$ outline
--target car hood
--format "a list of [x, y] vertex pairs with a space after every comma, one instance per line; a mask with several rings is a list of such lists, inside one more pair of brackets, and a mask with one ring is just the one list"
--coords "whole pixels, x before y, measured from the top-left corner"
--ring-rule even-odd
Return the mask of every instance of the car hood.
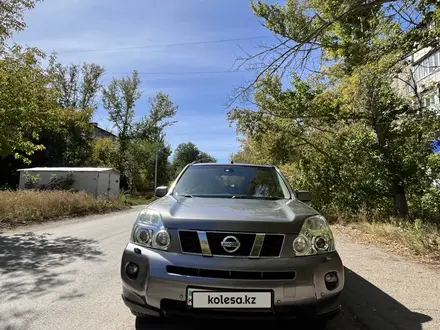
[[250, 199], [215, 198], [195, 197], [191, 198], [170, 196], [165, 196], [146, 207], [159, 211], [165, 226], [171, 229], [185, 229], [204, 230], [260, 232], [267, 233], [298, 233], [305, 218], [312, 215], [319, 214], [314, 209], [299, 201], [295, 200], [272, 200]]

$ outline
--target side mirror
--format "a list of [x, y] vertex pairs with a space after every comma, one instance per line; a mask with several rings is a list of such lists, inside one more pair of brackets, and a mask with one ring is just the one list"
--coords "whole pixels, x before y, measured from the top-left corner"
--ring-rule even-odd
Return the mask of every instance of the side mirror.
[[168, 192], [168, 187], [166, 186], [160, 186], [156, 188], [155, 192], [155, 196], [160, 198], [161, 197], [165, 196]]
[[312, 197], [310, 192], [308, 191], [302, 190], [298, 190], [294, 192], [296, 193], [295, 194], [297, 199], [303, 202], [310, 202], [312, 201]]

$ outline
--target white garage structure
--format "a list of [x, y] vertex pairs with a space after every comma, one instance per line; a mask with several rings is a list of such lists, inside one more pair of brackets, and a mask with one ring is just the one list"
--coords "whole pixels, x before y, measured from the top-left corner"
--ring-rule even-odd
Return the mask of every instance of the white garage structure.
[[72, 189], [80, 191], [85, 191], [94, 196], [115, 196], [119, 195], [120, 183], [120, 173], [112, 168], [88, 167], [34, 167], [36, 168], [19, 169], [20, 175], [19, 186], [20, 190], [24, 188], [27, 181], [26, 174], [32, 176], [38, 175], [40, 180], [37, 185], [47, 185], [55, 175], [56, 178], [65, 177], [71, 173], [74, 181]]

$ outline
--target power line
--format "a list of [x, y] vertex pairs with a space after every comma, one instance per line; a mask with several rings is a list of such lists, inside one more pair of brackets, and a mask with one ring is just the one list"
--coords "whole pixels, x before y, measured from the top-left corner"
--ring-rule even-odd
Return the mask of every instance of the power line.
[[59, 54], [76, 53], [90, 52], [113, 51], [123, 50], [138, 49], [158, 48], [163, 47], [183, 46], [188, 45], [206, 44], [227, 42], [238, 41], [257, 39], [269, 38], [269, 36], [258, 36], [254, 37], [239, 38], [231, 39], [226, 39], [214, 40], [200, 41], [180, 43], [176, 43], [159, 45], [154, 45], [134, 46], [114, 48], [107, 48], [85, 49], [70, 50], [55, 52]]

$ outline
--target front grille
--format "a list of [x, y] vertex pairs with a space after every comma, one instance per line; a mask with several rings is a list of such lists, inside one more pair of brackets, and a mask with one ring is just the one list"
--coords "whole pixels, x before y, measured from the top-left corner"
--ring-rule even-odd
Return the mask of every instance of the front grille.
[[221, 245], [221, 242], [227, 237], [232, 235], [228, 233], [224, 233], [208, 232], [206, 233], [208, 240], [212, 255], [235, 256], [244, 256], [246, 257], [250, 255], [254, 242], [256, 235], [254, 234], [233, 234], [233, 236], [237, 238], [240, 243], [240, 246], [237, 251], [233, 252], [226, 252]]
[[[211, 231], [179, 230], [179, 235], [181, 247], [183, 253], [196, 254], [207, 256], [240, 257], [267, 258], [272, 258], [280, 256], [284, 241], [284, 234], [267, 234], [245, 233], [221, 232]], [[225, 240], [234, 243], [239, 242], [239, 246], [236, 250], [233, 246], [222, 246]], [[233, 236], [233, 238], [229, 237], [227, 236]]]
[[265, 235], [264, 243], [261, 250], [260, 255], [260, 257], [265, 257], [278, 256], [280, 253], [283, 243], [284, 239], [284, 235]]
[[197, 232], [193, 231], [179, 231], [179, 235], [182, 249], [182, 251], [189, 253], [201, 254], [202, 253], [200, 244]]
[[169, 274], [174, 274], [188, 276], [193, 276], [209, 278], [228, 279], [260, 280], [293, 280], [295, 277], [295, 272], [268, 272], [246, 271], [238, 271], [216, 270], [204, 269], [192, 268], [173, 266], [167, 266], [166, 269]]

